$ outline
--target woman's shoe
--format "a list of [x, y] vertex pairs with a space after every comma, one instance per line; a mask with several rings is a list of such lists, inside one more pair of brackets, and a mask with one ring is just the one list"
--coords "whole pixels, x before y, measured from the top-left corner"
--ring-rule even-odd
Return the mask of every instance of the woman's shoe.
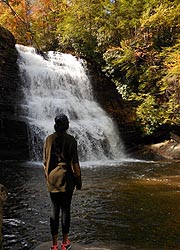
[[49, 249], [52, 250], [59, 250], [58, 245], [54, 245]]
[[61, 246], [61, 250], [70, 250], [71, 248], [71, 244], [69, 240], [67, 240], [66, 243], [63, 244], [62, 242]]

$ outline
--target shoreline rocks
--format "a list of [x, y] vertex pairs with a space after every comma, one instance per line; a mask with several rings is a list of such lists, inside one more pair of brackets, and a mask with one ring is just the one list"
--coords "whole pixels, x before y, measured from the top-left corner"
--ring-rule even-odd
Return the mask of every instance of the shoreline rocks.
[[159, 143], [146, 146], [151, 152], [166, 159], [173, 160], [180, 160], [180, 143], [177, 142], [171, 139], [172, 140], [169, 140]]

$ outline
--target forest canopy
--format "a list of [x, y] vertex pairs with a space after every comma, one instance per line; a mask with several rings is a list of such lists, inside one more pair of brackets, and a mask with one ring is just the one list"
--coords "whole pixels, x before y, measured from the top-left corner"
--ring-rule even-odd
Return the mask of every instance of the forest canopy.
[[87, 0], [0, 0], [0, 24], [10, 30], [16, 38], [17, 42], [26, 45], [34, 46], [42, 50], [59, 50], [63, 52], [69, 52], [89, 59], [103, 71], [115, 84], [119, 93], [123, 99], [131, 102], [132, 108], [136, 115], [136, 121], [141, 124], [144, 134], [150, 134], [161, 125], [165, 124], [174, 125], [179, 125], [180, 121], [180, 4], [179, 0]]

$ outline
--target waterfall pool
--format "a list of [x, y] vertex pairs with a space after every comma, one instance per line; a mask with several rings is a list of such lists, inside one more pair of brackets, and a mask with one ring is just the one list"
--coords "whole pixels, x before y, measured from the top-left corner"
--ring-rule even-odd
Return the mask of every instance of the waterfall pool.
[[[98, 245], [102, 245], [111, 250], [123, 249], [146, 250], [175, 250], [179, 249], [180, 243], [180, 187], [179, 162], [154, 162], [128, 161], [126, 162], [91, 162], [81, 163], [82, 167], [83, 187], [82, 191], [75, 191], [72, 204], [72, 212], [70, 236], [71, 241], [75, 243]], [[32, 162], [15, 162], [0, 162], [0, 182], [8, 188], [9, 197], [4, 206], [4, 219], [3, 223], [4, 247], [7, 250], [22, 250], [33, 249], [40, 243], [51, 240], [49, 228], [50, 204], [49, 198], [46, 188], [43, 170], [40, 163]]]

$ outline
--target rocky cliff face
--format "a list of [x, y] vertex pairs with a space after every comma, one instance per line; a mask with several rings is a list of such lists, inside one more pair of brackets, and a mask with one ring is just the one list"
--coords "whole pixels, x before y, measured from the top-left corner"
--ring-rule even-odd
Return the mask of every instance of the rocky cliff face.
[[99, 70], [97, 68], [92, 62], [88, 62], [88, 68], [89, 74], [92, 84], [95, 97], [97, 101], [103, 108], [111, 117], [115, 122], [118, 128], [118, 130], [125, 145], [127, 150], [127, 152], [131, 152], [137, 146], [137, 142], [140, 140], [141, 134], [140, 128], [137, 127], [135, 123], [135, 118], [134, 120], [135, 115], [130, 102], [123, 100], [121, 96], [118, 92], [114, 83]]
[[21, 103], [23, 95], [21, 91], [21, 87], [18, 67], [16, 63], [17, 57], [17, 52], [15, 48], [15, 39], [11, 33], [7, 30], [0, 25], [0, 160], [9, 160], [28, 159], [28, 137], [27, 126], [25, 122], [20, 118], [21, 108]]

